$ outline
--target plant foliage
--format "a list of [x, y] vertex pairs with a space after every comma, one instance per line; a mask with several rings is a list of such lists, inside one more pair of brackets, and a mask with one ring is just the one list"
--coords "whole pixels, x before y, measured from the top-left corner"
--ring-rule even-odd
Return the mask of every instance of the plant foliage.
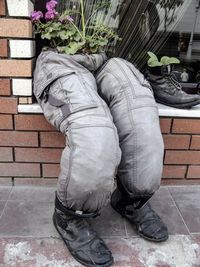
[[151, 52], [147, 52], [147, 53], [149, 56], [148, 62], [147, 63], [149, 67], [157, 67], [166, 65], [175, 64], [179, 64], [180, 62], [180, 60], [174, 57], [163, 56], [160, 60], [160, 62], [157, 56], [153, 53]]
[[[33, 23], [35, 33], [40, 34], [42, 39], [46, 39], [49, 40], [50, 46], [51, 48], [55, 49], [59, 52], [68, 54], [85, 53], [97, 53], [103, 50], [103, 49], [110, 41], [119, 40], [117, 33], [107, 26], [94, 20], [91, 24], [90, 21], [98, 10], [109, 7], [109, 2], [103, 0], [102, 3], [97, 5], [86, 22], [85, 19], [84, 0], [80, 0], [80, 10], [72, 9], [68, 9], [61, 13], [61, 14], [56, 11], [56, 7], [58, 3], [57, 0], [51, 0], [45, 4], [47, 11], [44, 15], [41, 11], [33, 11], [31, 14], [31, 19]], [[79, 14], [81, 23], [80, 24], [75, 22], [77, 17]]]

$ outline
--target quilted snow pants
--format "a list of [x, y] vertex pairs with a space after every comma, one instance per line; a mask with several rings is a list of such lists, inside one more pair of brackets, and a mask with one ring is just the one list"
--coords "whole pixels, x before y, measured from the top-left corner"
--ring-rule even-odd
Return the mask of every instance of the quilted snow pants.
[[62, 153], [57, 193], [60, 200], [66, 207], [75, 211], [90, 213], [98, 211], [107, 204], [113, 191], [114, 179], [117, 176], [130, 198], [150, 196], [159, 188], [162, 170], [163, 152], [163, 142], [160, 130], [157, 107], [149, 84], [138, 70], [131, 64], [123, 59], [113, 58], [107, 61], [102, 55], [90, 56], [83, 55], [67, 56], [61, 55], [54, 52], [43, 52], [38, 59], [34, 76], [34, 92], [47, 120], [66, 136], [66, 146]]

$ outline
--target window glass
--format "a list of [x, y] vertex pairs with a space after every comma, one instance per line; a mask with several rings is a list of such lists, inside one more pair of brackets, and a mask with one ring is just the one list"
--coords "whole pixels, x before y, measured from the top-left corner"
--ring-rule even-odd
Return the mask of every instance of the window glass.
[[[116, 29], [122, 40], [116, 43], [112, 43], [106, 47], [106, 51], [108, 55], [121, 57], [130, 61], [136, 65], [139, 69], [143, 69], [147, 61], [147, 51], [151, 51], [160, 56], [164, 55], [177, 57], [181, 59], [182, 63], [175, 70], [181, 78], [182, 71], [188, 74], [188, 81], [195, 81], [199, 68], [198, 64], [200, 56], [200, 39], [199, 37], [200, 25], [198, 13], [198, 6], [200, 1], [194, 0], [84, 0], [86, 19], [89, 19], [88, 25], [96, 21], [100, 21]], [[67, 8], [73, 8], [79, 10], [80, 4], [80, 0], [59, 0], [58, 5], [58, 10], [62, 11]], [[46, 1], [42, 0], [35, 0], [35, 6], [45, 7]], [[103, 8], [95, 12], [97, 6], [104, 4], [106, 2], [110, 2], [110, 7]], [[188, 54], [189, 39], [194, 31], [192, 46], [189, 47], [190, 53]], [[182, 74], [183, 80], [186, 80], [187, 74]], [[79, 17], [78, 14], [75, 19], [78, 24]], [[200, 72], [198, 78], [200, 81]], [[94, 16], [90, 16], [94, 12]], [[196, 26], [194, 27], [195, 22]]]

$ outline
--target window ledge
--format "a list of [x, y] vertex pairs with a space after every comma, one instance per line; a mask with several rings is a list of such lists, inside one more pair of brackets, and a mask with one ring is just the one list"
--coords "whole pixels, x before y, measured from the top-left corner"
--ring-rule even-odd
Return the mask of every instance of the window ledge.
[[[195, 106], [190, 109], [178, 109], [170, 107], [160, 104], [158, 104], [159, 114], [160, 117], [185, 117], [196, 118], [200, 118], [200, 105]], [[43, 113], [42, 110], [38, 104], [24, 105], [20, 104], [22, 105], [18, 105], [18, 112], [21, 113], [30, 113], [41, 114]]]

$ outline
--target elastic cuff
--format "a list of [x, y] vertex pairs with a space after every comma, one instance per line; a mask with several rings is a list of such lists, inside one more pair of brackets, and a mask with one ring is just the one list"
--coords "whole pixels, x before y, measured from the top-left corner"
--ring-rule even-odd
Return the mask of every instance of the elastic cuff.
[[67, 208], [62, 204], [58, 198], [57, 193], [56, 191], [55, 194], [55, 208], [59, 209], [61, 211], [67, 215], [71, 215], [75, 217], [86, 218], [94, 218], [100, 215], [100, 212], [98, 211], [91, 213], [85, 213], [81, 211], [75, 211]]
[[143, 207], [150, 199], [154, 194], [138, 194], [134, 193], [133, 196], [128, 192], [122, 184], [119, 178], [119, 176], [117, 180], [117, 185], [118, 189], [122, 195], [122, 197], [124, 201], [127, 205], [134, 205], [135, 210], [136, 209], [139, 209]]

